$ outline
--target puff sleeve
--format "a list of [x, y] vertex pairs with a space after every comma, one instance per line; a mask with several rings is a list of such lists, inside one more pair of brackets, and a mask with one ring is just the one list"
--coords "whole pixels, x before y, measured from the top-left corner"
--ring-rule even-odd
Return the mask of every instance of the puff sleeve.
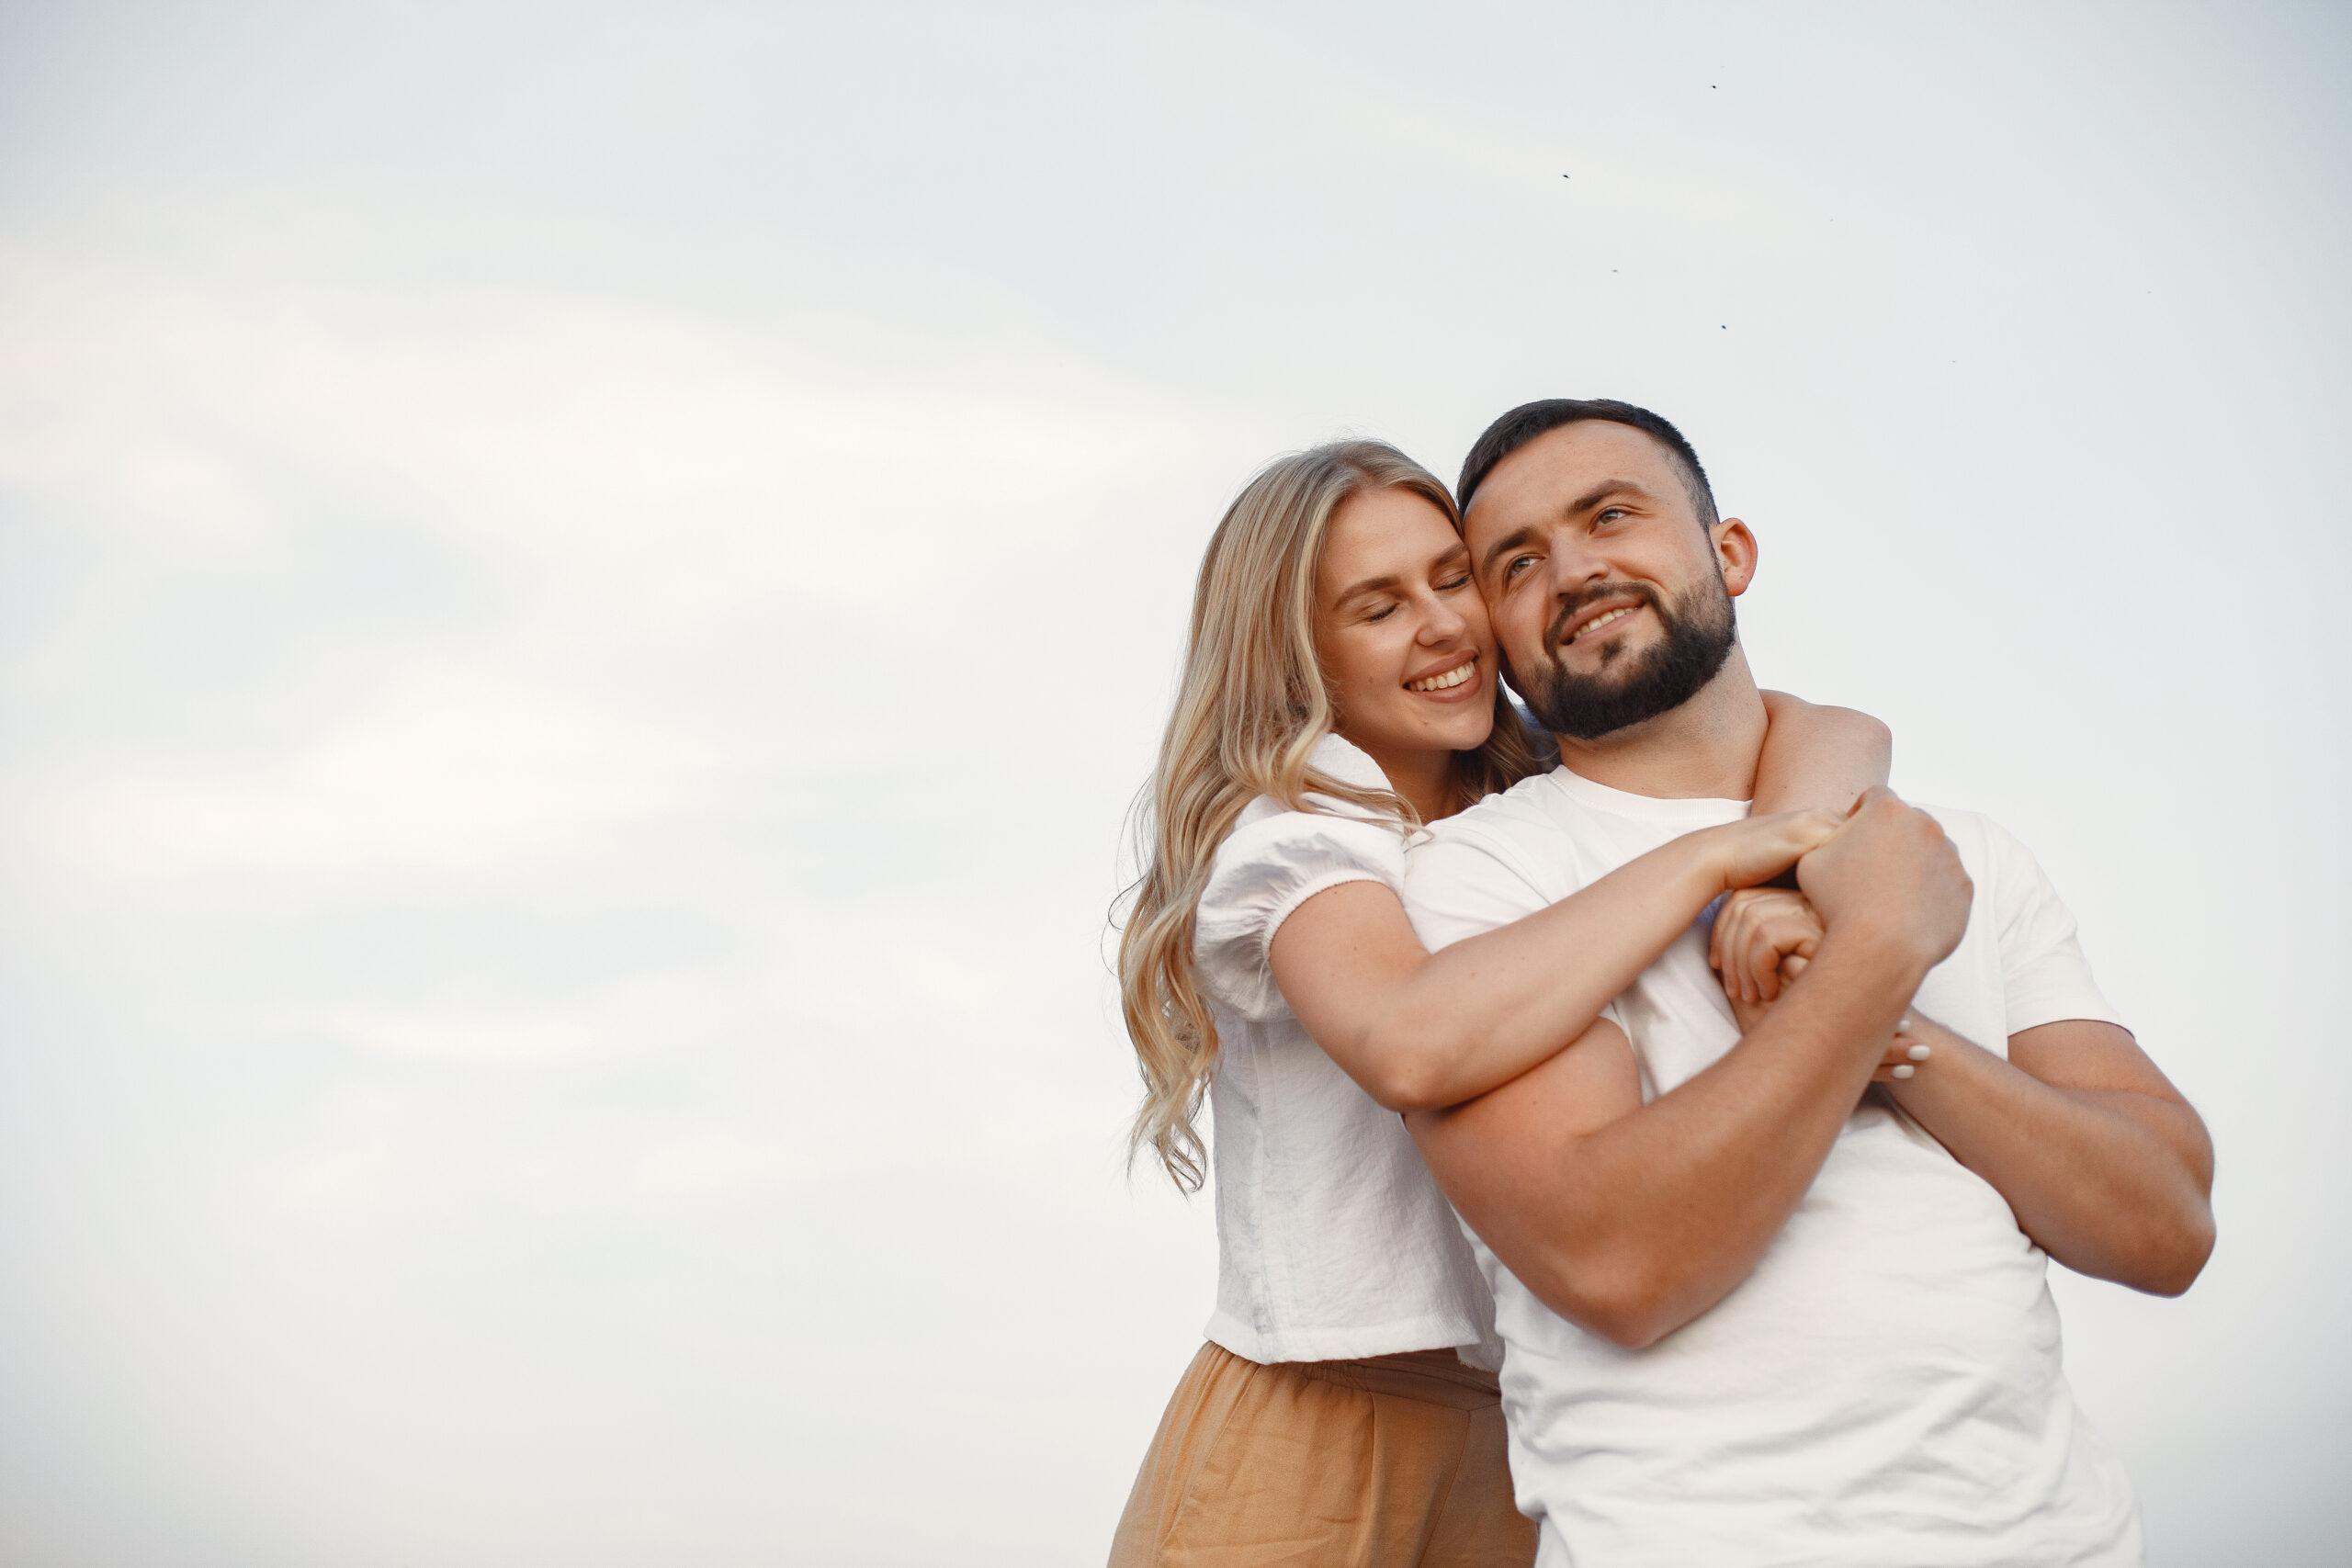
[[1352, 817], [1279, 809], [1238, 825], [1217, 850], [1196, 914], [1194, 952], [1198, 976], [1208, 995], [1253, 1021], [1276, 1016], [1286, 1009], [1271, 972], [1270, 953], [1272, 939], [1283, 921], [1310, 897], [1346, 882], [1375, 880], [1401, 897], [1405, 867], [1405, 841], [1396, 825]]

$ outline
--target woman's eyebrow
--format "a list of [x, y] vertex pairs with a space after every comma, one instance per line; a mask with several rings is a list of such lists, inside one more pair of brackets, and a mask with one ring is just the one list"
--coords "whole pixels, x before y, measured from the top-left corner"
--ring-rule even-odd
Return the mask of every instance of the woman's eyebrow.
[[1363, 580], [1350, 586], [1335, 596], [1332, 602], [1335, 606], [1342, 605], [1362, 595], [1377, 592], [1387, 592], [1396, 591], [1399, 585], [1399, 578], [1392, 573]]

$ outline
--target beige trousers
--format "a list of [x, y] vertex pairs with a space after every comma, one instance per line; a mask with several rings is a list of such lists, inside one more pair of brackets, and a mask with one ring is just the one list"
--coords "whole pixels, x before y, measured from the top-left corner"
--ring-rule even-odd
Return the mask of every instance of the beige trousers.
[[1110, 1568], [1523, 1568], [1534, 1558], [1535, 1529], [1512, 1505], [1500, 1403], [1493, 1376], [1464, 1366], [1451, 1350], [1423, 1351], [1362, 1360], [1258, 1364], [1207, 1343], [1180, 1382], [1140, 1470], [1110, 1551]]

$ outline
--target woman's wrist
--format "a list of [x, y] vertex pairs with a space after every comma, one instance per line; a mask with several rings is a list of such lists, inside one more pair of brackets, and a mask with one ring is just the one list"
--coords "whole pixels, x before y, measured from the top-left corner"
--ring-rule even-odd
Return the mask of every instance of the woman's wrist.
[[1740, 862], [1736, 835], [1745, 824], [1735, 822], [1702, 829], [1687, 834], [1675, 842], [1688, 849], [1690, 858], [1684, 869], [1691, 891], [1696, 897], [1696, 908], [1702, 908], [1715, 898], [1734, 890], [1737, 885], [1736, 873]]

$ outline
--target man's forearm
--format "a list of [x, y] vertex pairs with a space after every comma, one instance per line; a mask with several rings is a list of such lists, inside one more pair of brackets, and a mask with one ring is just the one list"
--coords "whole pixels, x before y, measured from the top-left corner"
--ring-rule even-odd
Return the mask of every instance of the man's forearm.
[[1730, 1054], [1668, 1093], [1583, 1132], [1559, 1130], [1564, 1107], [1543, 1098], [1544, 1070], [1456, 1110], [1409, 1118], [1437, 1176], [1470, 1224], [1519, 1278], [1558, 1312], [1625, 1345], [1646, 1345], [1704, 1312], [1744, 1279], [1810, 1186], [1860, 1094], [1926, 964], [1862, 936], [1830, 933], [1806, 972]]
[[2081, 1272], [2167, 1296], [2185, 1290], [2201, 1269], [2212, 1245], [2211, 1145], [2200, 1119], [2187, 1103], [2136, 1090], [2053, 1086], [1928, 1020], [1917, 1020], [1914, 1030], [1933, 1048], [1932, 1059], [1912, 1079], [1888, 1087], [1896, 1104], [2007, 1199], [2022, 1230], [2054, 1258]]

